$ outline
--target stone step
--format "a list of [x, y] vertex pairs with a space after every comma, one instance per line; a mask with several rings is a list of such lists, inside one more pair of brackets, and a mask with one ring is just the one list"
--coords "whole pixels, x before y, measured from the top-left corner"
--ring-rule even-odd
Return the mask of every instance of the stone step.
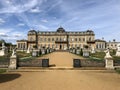
[[7, 70], [10, 72], [34, 72], [45, 71], [58, 70], [107, 70], [103, 67], [82, 67], [78, 68], [68, 67], [54, 67], [50, 68], [36, 67], [19, 67], [18, 69], [14, 70]]

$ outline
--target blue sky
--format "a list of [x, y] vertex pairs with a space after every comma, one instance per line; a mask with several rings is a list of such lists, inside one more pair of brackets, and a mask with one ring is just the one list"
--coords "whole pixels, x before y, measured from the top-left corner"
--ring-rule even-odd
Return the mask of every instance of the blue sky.
[[67, 31], [84, 31], [89, 29], [94, 31], [96, 35], [96, 39], [102, 39], [103, 36], [106, 41], [116, 39], [116, 41], [120, 41], [120, 0], [0, 0], [0, 39], [4, 39], [8, 42], [16, 43], [16, 40], [25, 39], [27, 39], [27, 32], [31, 29], [33, 29], [43, 31], [56, 31], [56, 29], [60, 26], [65, 27], [63, 28]]

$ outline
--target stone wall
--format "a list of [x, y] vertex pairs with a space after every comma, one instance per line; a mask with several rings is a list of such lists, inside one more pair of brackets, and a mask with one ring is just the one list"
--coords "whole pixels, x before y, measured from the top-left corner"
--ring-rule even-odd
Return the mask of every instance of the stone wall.
[[9, 62], [9, 60], [4, 60], [6, 61], [1, 60], [3, 61], [0, 60], [0, 68], [8, 68]]
[[42, 65], [42, 59], [37, 59], [35, 60], [23, 61], [18, 61], [18, 67], [41, 67]]
[[[102, 61], [100, 60], [101, 61], [93, 60], [80, 60], [80, 66], [83, 67], [105, 67], [105, 62], [103, 59]], [[38, 59], [34, 60], [22, 61], [17, 60], [19, 61], [18, 62], [17, 66], [20, 67], [42, 67], [42, 59]], [[9, 60], [4, 60], [6, 61], [1, 60], [3, 61], [0, 60], [0, 68], [8, 68], [9, 62]], [[114, 60], [114, 66], [120, 66], [120, 60]]]
[[113, 60], [114, 62], [114, 66], [120, 66], [120, 60]]
[[82, 67], [104, 67], [105, 66], [105, 62], [103, 61], [91, 60], [80, 60], [81, 66]]

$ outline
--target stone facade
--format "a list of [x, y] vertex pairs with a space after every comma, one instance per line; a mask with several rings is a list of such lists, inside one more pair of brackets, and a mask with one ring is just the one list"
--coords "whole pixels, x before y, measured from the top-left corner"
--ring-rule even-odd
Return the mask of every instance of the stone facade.
[[117, 46], [120, 42], [117, 42], [115, 39], [112, 41], [107, 42], [107, 48], [116, 50], [117, 48]]
[[30, 30], [28, 33], [28, 40], [18, 40], [17, 42], [17, 46], [18, 50], [25, 50], [23, 49], [27, 50], [28, 46], [31, 49], [33, 49], [34, 46], [37, 46], [35, 47], [39, 49], [44, 48], [50, 48], [58, 50], [66, 50], [72, 48], [84, 48], [85, 45], [88, 45], [90, 49], [91, 48], [93, 47], [96, 48], [95, 41], [95, 35], [93, 31], [92, 30], [82, 31], [72, 32], [74, 31], [65, 31], [65, 29], [61, 27], [60, 27], [55, 31], [48, 32], [40, 31]]

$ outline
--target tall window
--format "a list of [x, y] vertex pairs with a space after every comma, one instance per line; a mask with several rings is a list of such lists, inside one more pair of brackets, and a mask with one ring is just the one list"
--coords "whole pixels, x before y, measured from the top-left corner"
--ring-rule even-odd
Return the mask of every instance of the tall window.
[[81, 41], [81, 38], [79, 38], [79, 41]]
[[54, 41], [54, 38], [52, 38], [52, 41]]
[[48, 41], [50, 41], [50, 38], [48, 38]]
[[91, 41], [91, 37], [90, 36], [89, 41]]
[[56, 41], [58, 41], [58, 38], [56, 38]]
[[18, 48], [20, 48], [20, 43], [18, 43]]
[[83, 38], [83, 41], [85, 41], [85, 38]]

